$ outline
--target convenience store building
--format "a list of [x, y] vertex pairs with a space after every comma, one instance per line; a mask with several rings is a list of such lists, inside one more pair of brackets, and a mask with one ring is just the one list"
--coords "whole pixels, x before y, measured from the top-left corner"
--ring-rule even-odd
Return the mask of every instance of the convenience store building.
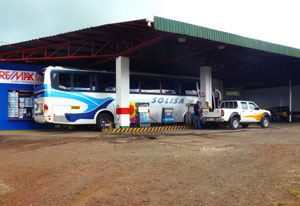
[[34, 122], [33, 118], [33, 109], [34, 105], [33, 98], [33, 92], [34, 86], [40, 82], [37, 73], [43, 66], [39, 66], [28, 64], [24, 64], [4, 63], [0, 62], [0, 92], [1, 96], [0, 101], [0, 131], [11, 130], [19, 130], [38, 129], [49, 128], [45, 125], [41, 125]]

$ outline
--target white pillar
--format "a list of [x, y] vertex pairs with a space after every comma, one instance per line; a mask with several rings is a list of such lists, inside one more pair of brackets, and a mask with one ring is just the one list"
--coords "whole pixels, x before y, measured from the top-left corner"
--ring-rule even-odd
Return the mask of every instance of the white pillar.
[[116, 98], [117, 110], [116, 112], [118, 117], [116, 122], [116, 126], [121, 126], [119, 127], [125, 128], [130, 126], [129, 102], [129, 84], [130, 80], [129, 71], [129, 58], [127, 57], [118, 57], [116, 60]]
[[202, 102], [202, 106], [206, 107], [205, 106], [205, 103], [208, 102], [211, 107], [212, 105], [212, 82], [211, 67], [209, 66], [201, 66], [200, 69], [200, 101]]
[[292, 114], [291, 116], [292, 108], [292, 82], [293, 81], [289, 80], [289, 122], [292, 122]]

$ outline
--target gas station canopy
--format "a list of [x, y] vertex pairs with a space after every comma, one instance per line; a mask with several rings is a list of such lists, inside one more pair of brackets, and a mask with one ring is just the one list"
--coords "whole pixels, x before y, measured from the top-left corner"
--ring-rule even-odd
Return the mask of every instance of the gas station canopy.
[[199, 26], [158, 17], [152, 19], [144, 19], [98, 26], [18, 43], [0, 46], [0, 62], [19, 62], [31, 64], [56, 65], [85, 69], [115, 71], [115, 57], [122, 56], [130, 57], [130, 71], [150, 73], [158, 73], [162, 75], [199, 76], [199, 66], [211, 66], [213, 78], [221, 79], [225, 87], [237, 87], [246, 89], [282, 86], [288, 85], [288, 81], [292, 80], [293, 84], [300, 84], [300, 49], [283, 46], [210, 29]]

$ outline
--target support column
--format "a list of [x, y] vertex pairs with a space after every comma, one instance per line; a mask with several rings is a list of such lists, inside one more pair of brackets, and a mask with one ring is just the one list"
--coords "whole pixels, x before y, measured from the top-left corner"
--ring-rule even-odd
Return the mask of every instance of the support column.
[[130, 80], [129, 71], [129, 58], [127, 57], [121, 57], [123, 56], [116, 58], [116, 99], [117, 109], [116, 113], [118, 117], [116, 123], [116, 127], [120, 126], [122, 128], [130, 127], [130, 119], [129, 98], [129, 84]]
[[211, 67], [209, 66], [201, 66], [200, 69], [200, 100], [202, 103], [202, 107], [205, 107], [205, 103], [208, 102], [211, 107], [212, 105], [212, 82]]
[[289, 80], [289, 122], [292, 122], [292, 82], [293, 81]]

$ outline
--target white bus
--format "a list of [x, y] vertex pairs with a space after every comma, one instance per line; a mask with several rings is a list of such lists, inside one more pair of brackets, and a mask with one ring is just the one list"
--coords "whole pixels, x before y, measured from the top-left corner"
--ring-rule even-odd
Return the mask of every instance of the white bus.
[[[43, 84], [36, 87], [34, 93], [34, 120], [39, 123], [44, 123], [74, 125], [96, 125], [99, 131], [111, 123], [115, 123], [118, 117], [116, 114], [116, 90], [115, 73], [90, 71], [49, 66], [38, 73], [43, 76]], [[130, 120], [131, 124], [135, 124], [136, 120], [136, 104], [141, 103], [148, 103], [150, 108], [150, 113], [151, 123], [161, 123], [162, 108], [173, 108], [174, 112], [174, 119], [175, 123], [180, 123], [184, 122], [186, 112], [188, 111], [187, 104], [193, 104], [198, 100], [196, 88], [196, 77], [185, 78], [173, 76], [162, 77], [162, 75], [130, 73]]]

